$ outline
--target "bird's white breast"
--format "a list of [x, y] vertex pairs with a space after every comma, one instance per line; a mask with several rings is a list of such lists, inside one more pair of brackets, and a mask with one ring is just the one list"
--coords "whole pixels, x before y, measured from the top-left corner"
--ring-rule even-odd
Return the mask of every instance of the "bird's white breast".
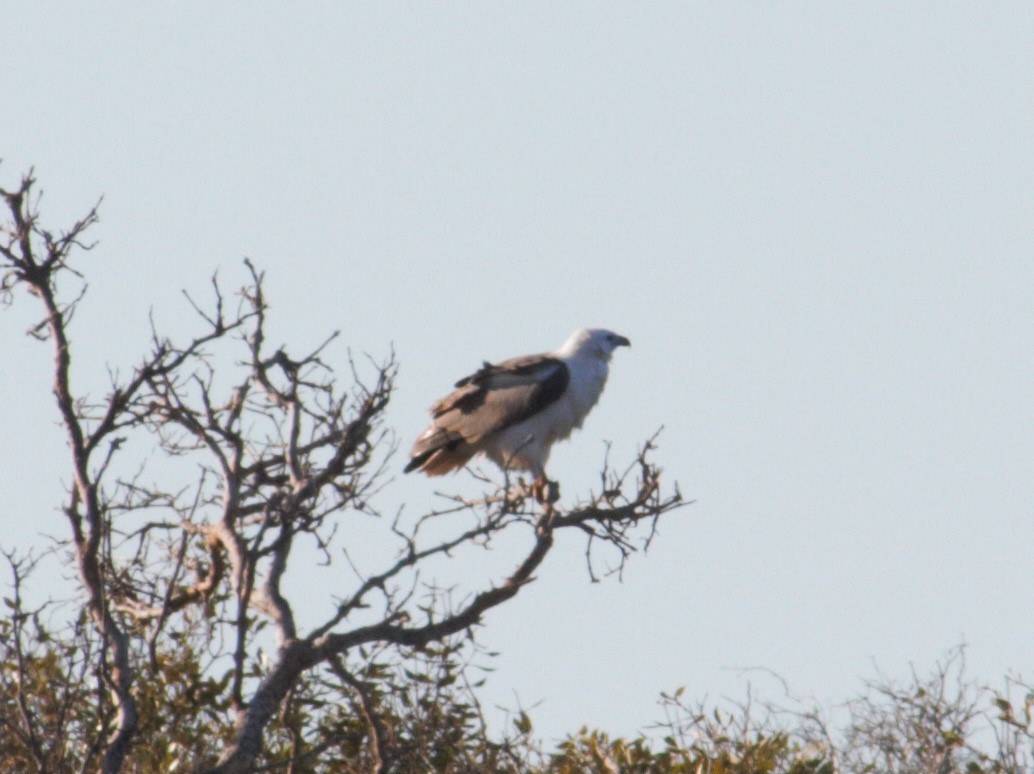
[[548, 459], [551, 447], [556, 442], [568, 438], [574, 430], [581, 427], [587, 415], [600, 398], [608, 375], [608, 363], [597, 358], [575, 357], [564, 359], [570, 374], [568, 386], [563, 395], [543, 410], [525, 420], [502, 431], [485, 447], [485, 453], [502, 466], [508, 464], [529, 469], [542, 468]]
[[608, 364], [602, 359], [585, 357], [568, 359], [567, 363], [570, 373], [570, 380], [568, 388], [560, 402], [566, 402], [569, 426], [562, 438], [566, 438], [573, 429], [580, 428], [589, 412], [600, 399], [608, 374]]

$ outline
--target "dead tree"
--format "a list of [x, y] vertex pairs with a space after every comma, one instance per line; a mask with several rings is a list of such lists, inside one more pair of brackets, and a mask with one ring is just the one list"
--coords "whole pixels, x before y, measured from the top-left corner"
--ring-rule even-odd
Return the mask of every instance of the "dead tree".
[[[358, 680], [346, 664], [357, 653], [409, 652], [470, 635], [487, 611], [516, 596], [549, 554], [557, 529], [584, 533], [590, 575], [602, 558], [612, 572], [653, 538], [658, 518], [683, 504], [677, 491], [663, 492], [660, 469], [651, 462], [652, 438], [628, 468], [616, 471], [605, 463], [599, 493], [569, 507], [542, 507], [506, 478], [479, 500], [454, 498], [443, 508], [414, 519], [383, 516], [371, 502], [386, 483], [390, 448], [382, 422], [397, 374], [393, 354], [378, 363], [352, 364], [345, 389], [326, 353], [336, 333], [301, 356], [267, 345], [264, 275], [246, 260], [246, 283], [234, 301], [214, 277], [208, 304], [187, 296], [201, 330], [181, 339], [152, 330], [150, 350], [125, 376], [112, 371], [110, 388], [101, 400], [73, 391], [69, 326], [83, 293], [66, 295], [69, 285], [84, 287], [78, 263], [92, 247], [85, 237], [97, 220], [96, 207], [65, 231], [48, 231], [40, 221], [31, 173], [14, 190], [2, 192], [9, 212], [0, 239], [3, 296], [28, 292], [42, 305], [42, 318], [29, 332], [53, 350], [52, 388], [69, 455], [71, 482], [63, 508], [89, 621], [96, 635], [96, 668], [105, 688], [95, 698], [100, 725], [93, 747], [102, 772], [125, 770], [143, 728], [160, 726], [160, 719], [141, 717], [141, 696], [162, 655], [175, 651], [201, 622], [209, 660], [221, 659], [231, 667], [210, 693], [226, 700], [225, 740], [214, 732], [211, 756], [186, 761], [212, 772], [244, 772], [265, 765], [313, 762], [328, 743], [314, 736], [314, 713], [284, 751], [269, 749], [270, 730], [285, 726], [289, 707], [312, 675], [337, 676], [341, 692], [356, 697], [377, 769], [389, 765], [391, 742], [366, 695], [376, 679]], [[355, 562], [352, 579], [329, 591], [335, 610], [319, 624], [302, 628], [296, 621], [297, 600], [287, 599], [282, 582], [302, 543], [331, 563], [351, 561], [342, 550], [351, 520], [361, 515], [377, 517], [397, 550], [375, 570]], [[470, 546], [485, 544], [503, 533], [528, 547], [515, 569], [499, 580], [471, 578], [468, 595], [455, 605], [442, 595], [422, 601], [419, 568]], [[157, 458], [146, 465], [133, 455]], [[263, 645], [273, 653], [260, 659]]]

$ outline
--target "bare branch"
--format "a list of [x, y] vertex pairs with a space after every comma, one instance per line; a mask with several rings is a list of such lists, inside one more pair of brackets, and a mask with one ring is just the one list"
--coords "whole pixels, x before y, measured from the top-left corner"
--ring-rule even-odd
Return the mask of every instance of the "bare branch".
[[[91, 739], [75, 766], [110, 772], [204, 765], [220, 755], [213, 772], [305, 768], [333, 745], [310, 738], [332, 705], [354, 703], [373, 746], [369, 756], [380, 769], [388, 765], [389, 732], [378, 720], [374, 693], [387, 685], [375, 674], [358, 677], [346, 665], [370, 650], [400, 654], [469, 638], [489, 611], [508, 602], [531, 580], [551, 550], [555, 529], [575, 529], [585, 536], [590, 578], [623, 571], [627, 558], [650, 547], [659, 517], [684, 505], [678, 492], [663, 493], [660, 469], [649, 460], [653, 437], [625, 470], [613, 470], [605, 460], [600, 492], [566, 509], [539, 506], [524, 486], [480, 476], [488, 491], [476, 500], [448, 496], [443, 507], [412, 517], [384, 518], [377, 503], [389, 482], [394, 436], [382, 426], [398, 373], [394, 352], [381, 361], [347, 358], [344, 386], [333, 365], [336, 330], [307, 349], [268, 346], [265, 275], [245, 259], [246, 282], [235, 303], [214, 274], [207, 301], [184, 293], [196, 329], [186, 337], [162, 334], [152, 317], [148, 352], [131, 371], [107, 367], [110, 392], [93, 399], [74, 388], [69, 327], [86, 291], [76, 257], [92, 247], [85, 232], [97, 222], [96, 207], [65, 232], [49, 233], [38, 223], [31, 172], [15, 192], [2, 192], [10, 214], [0, 234], [0, 294], [23, 289], [40, 301], [43, 315], [33, 331], [53, 349], [52, 389], [70, 455], [71, 481], [63, 509], [88, 614], [82, 625], [96, 641], [84, 685], [92, 678]], [[308, 628], [297, 616], [285, 582], [300, 546], [328, 566], [343, 552], [358, 518], [381, 520], [384, 542], [352, 565], [356, 578], [338, 584], [336, 609]], [[468, 549], [487, 550], [502, 536], [529, 541], [510, 573], [462, 583], [456, 596], [423, 580], [423, 569]], [[184, 682], [191, 721], [204, 710], [219, 734], [180, 732], [154, 708], [173, 705]], [[157, 730], [181, 746], [161, 752], [139, 743], [142, 729]], [[334, 697], [321, 705], [312, 674], [338, 676]], [[44, 766], [45, 736], [24, 737]], [[25, 705], [19, 727], [36, 728], [30, 704]], [[68, 296], [58, 293], [58, 278], [77, 280]], [[156, 678], [144, 684], [134, 679], [144, 667]]]

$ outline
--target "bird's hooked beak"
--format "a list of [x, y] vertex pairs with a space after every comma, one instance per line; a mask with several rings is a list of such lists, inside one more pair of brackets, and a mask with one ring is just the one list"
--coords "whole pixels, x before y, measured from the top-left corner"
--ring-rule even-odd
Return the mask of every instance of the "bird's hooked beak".
[[620, 335], [614, 334], [611, 338], [612, 347], [625, 346], [631, 347], [630, 339]]

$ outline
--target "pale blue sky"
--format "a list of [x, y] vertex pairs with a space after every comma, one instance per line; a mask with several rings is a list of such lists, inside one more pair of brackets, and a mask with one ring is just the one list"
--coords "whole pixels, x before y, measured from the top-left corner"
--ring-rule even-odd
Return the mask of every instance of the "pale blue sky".
[[[132, 364], [146, 345], [148, 310], [169, 329], [187, 319], [180, 288], [203, 293], [213, 268], [237, 285], [244, 254], [268, 271], [273, 340], [312, 345], [338, 327], [351, 347], [378, 355], [395, 346], [402, 368], [389, 419], [404, 448], [424, 425], [426, 404], [481, 361], [553, 348], [576, 326], [607, 326], [632, 338], [633, 349], [617, 352], [606, 394], [580, 434], [555, 451], [551, 469], [569, 496], [594, 486], [606, 439], [620, 460], [663, 423], [659, 461], [695, 505], [668, 520], [649, 556], [631, 562], [624, 583], [589, 584], [578, 539], [564, 536], [539, 579], [512, 604], [491, 613], [478, 637], [500, 655], [487, 702], [543, 702], [532, 714], [540, 732], [553, 737], [587, 723], [627, 734], [657, 718], [656, 694], [683, 684], [693, 696], [743, 693], [737, 667], [764, 666], [824, 700], [846, 699], [876, 664], [895, 676], [965, 640], [974, 674], [995, 682], [1009, 667], [1032, 677], [1034, 561], [1034, 399], [1034, 7], [1023, 3], [765, 4], [78, 4], [24, 3], [0, 27], [0, 153], [4, 186], [35, 164], [50, 224], [69, 222], [104, 194], [98, 247], [88, 261], [92, 291], [76, 320], [77, 382], [102, 389], [105, 364]], [[46, 375], [48, 352], [19, 335], [34, 311], [24, 299], [1, 315], [5, 439], [0, 456], [7, 511], [5, 545], [29, 545], [38, 531], [62, 533], [54, 481], [65, 474]], [[465, 477], [438, 483], [406, 476], [385, 497], [418, 510], [431, 505], [436, 486], [475, 491]], [[512, 557], [503, 549], [465, 561], [481, 586], [508, 571]], [[291, 578], [301, 589], [334, 582], [295, 567]]]

